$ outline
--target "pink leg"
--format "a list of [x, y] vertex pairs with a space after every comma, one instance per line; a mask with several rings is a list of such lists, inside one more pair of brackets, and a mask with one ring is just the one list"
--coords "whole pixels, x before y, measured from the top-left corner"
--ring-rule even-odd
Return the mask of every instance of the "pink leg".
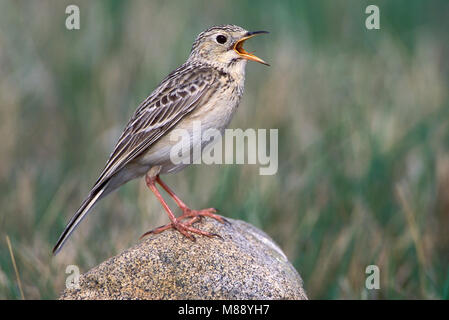
[[155, 180], [174, 200], [177, 204], [179, 208], [183, 211], [183, 215], [179, 219], [184, 219], [190, 217], [199, 217], [206, 216], [214, 219], [222, 223], [229, 222], [220, 216], [215, 214], [218, 211], [214, 208], [210, 208], [201, 210], [193, 210], [188, 207], [160, 178], [158, 175]]
[[[191, 216], [192, 218], [188, 221], [184, 223], [180, 222], [182, 217], [176, 218], [171, 210], [156, 187], [155, 182], [158, 178], [155, 179], [147, 175], [146, 174], [145, 180], [148, 187], [155, 195], [158, 199], [164, 208], [167, 213], [171, 223], [168, 224], [147, 232], [140, 237], [142, 238], [149, 234], [156, 234], [169, 229], [175, 229], [188, 238], [192, 240], [196, 240], [189, 232], [211, 237], [217, 235], [212, 233], [207, 232], [191, 227], [192, 224], [200, 220], [200, 217], [196, 216]], [[187, 218], [186, 216], [182, 219]]]

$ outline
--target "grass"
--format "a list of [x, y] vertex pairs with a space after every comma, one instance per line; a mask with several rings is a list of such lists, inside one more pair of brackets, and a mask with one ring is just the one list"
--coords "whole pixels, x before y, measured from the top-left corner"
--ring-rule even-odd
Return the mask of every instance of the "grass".
[[[251, 30], [269, 29], [271, 35], [249, 42], [247, 46], [271, 64], [270, 68], [252, 63], [248, 65], [244, 99], [231, 125], [235, 128], [277, 128], [279, 132], [279, 172], [273, 176], [260, 176], [256, 165], [193, 166], [166, 180], [192, 208], [217, 207], [226, 216], [245, 220], [264, 230], [277, 241], [302, 276], [310, 299], [449, 299], [449, 200], [449, 125], [447, 21], [444, 16], [449, 4], [445, 1], [377, 1], [381, 11], [381, 30], [368, 32], [364, 26], [366, 1], [297, 1], [220, 2], [76, 1], [81, 10], [81, 31], [67, 31], [64, 26], [66, 1], [16, 1], [0, 0], [0, 234], [0, 299], [21, 299], [15, 268], [5, 238], [9, 237], [25, 299], [54, 299], [64, 287], [66, 265], [75, 264], [84, 272], [109, 257], [134, 244], [143, 232], [167, 221], [162, 209], [140, 180], [130, 183], [101, 202], [77, 230], [59, 256], [51, 257], [51, 249], [68, 219], [78, 207], [102, 168], [115, 141], [132, 112], [166, 74], [184, 61], [196, 34], [212, 24], [234, 23]], [[379, 266], [381, 290], [365, 290], [365, 267], [372, 264]]]

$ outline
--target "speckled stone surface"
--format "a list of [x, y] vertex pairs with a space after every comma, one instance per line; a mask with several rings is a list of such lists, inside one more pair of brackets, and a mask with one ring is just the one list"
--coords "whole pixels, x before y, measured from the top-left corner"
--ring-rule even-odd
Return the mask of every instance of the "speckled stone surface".
[[228, 219], [230, 224], [222, 224], [206, 217], [194, 226], [213, 233], [218, 233], [222, 238], [209, 238], [196, 235], [195, 243], [184, 237], [178, 232], [170, 230], [157, 235], [152, 235], [133, 247], [95, 267], [80, 277], [80, 289], [67, 289], [61, 295], [60, 299], [307, 299], [300, 276], [277, 245], [263, 232], [251, 225], [242, 221]]

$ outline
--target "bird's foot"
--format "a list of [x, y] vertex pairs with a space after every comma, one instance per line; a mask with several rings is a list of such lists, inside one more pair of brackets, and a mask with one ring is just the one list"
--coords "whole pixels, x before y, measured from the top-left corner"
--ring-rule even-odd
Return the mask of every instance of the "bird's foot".
[[[199, 234], [200, 235], [210, 237], [215, 237], [213, 236], [221, 237], [217, 234], [208, 232], [192, 227], [192, 224], [201, 220], [201, 215], [192, 215], [189, 213], [188, 215], [184, 214], [172, 222], [168, 224], [154, 229], [143, 234], [140, 238], [141, 239], [146, 236], [150, 234], [158, 234], [166, 230], [175, 229], [190, 240], [195, 241], [195, 237], [191, 233]], [[185, 222], [180, 221], [187, 218], [191, 218]]]
[[182, 212], [183, 210], [183, 215], [179, 217], [179, 219], [183, 219], [191, 217], [198, 217], [200, 218], [204, 216], [209, 217], [218, 221], [221, 223], [225, 224], [230, 224], [228, 220], [227, 220], [221, 216], [214, 213], [217, 213], [217, 209], [213, 208], [211, 208], [200, 210], [193, 210], [187, 207], [181, 207]]

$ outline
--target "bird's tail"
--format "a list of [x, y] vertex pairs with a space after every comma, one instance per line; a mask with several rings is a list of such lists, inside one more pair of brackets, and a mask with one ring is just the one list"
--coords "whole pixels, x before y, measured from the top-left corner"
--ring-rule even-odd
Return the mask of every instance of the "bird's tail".
[[74, 230], [92, 208], [98, 200], [107, 194], [109, 190], [106, 190], [109, 184], [107, 183], [101, 187], [97, 189], [92, 190], [89, 195], [84, 201], [69, 222], [60, 236], [53, 250], [53, 255], [57, 254], [63, 246], [66, 241]]

